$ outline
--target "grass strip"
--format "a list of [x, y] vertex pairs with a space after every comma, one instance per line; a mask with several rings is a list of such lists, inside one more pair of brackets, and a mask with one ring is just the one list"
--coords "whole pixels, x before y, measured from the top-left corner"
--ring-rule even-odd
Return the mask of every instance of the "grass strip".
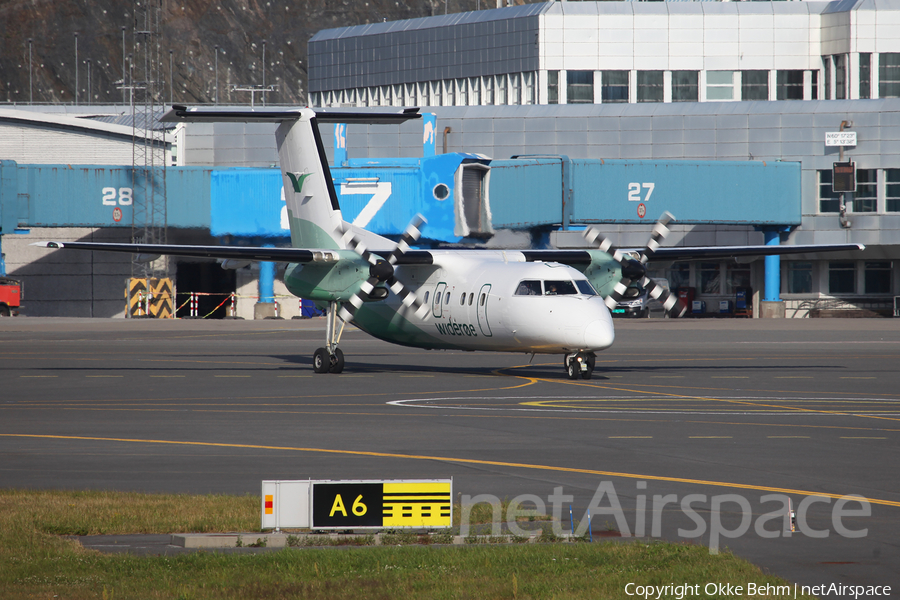
[[376, 598], [496, 599], [555, 598], [561, 599], [634, 598], [625, 593], [626, 583], [642, 585], [699, 584], [699, 593], [685, 598], [707, 597], [702, 588], [708, 583], [788, 585], [782, 580], [764, 574], [756, 567], [725, 552], [712, 557], [704, 546], [664, 543], [623, 542], [442, 546], [388, 546], [330, 549], [304, 547], [259, 553], [225, 554], [204, 551], [172, 557], [156, 556], [106, 555], [86, 549], [63, 535], [252, 531], [259, 530], [259, 497], [164, 495], [109, 492], [76, 492], [0, 490], [0, 598], [120, 599], [307, 598], [313, 599]]

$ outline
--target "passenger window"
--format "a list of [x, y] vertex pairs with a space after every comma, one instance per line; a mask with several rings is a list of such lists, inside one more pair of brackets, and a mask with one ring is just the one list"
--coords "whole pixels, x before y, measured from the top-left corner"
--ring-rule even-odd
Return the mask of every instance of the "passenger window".
[[549, 280], [544, 282], [545, 286], [545, 295], [572, 295], [577, 294], [575, 286], [571, 280]]
[[450, 297], [450, 293], [448, 292], [445, 296], [445, 305], [449, 305]]
[[424, 303], [427, 304], [429, 300], [430, 291], [426, 291], [424, 297]]
[[515, 295], [542, 295], [541, 282], [538, 280], [522, 280], [516, 290]]
[[440, 304], [441, 300], [441, 292], [437, 292], [435, 296], [435, 304]]
[[460, 304], [462, 307], [465, 303], [466, 294], [464, 293], [461, 294]]
[[483, 306], [484, 306], [486, 298], [486, 294], [482, 293], [480, 296], [480, 305]]
[[598, 295], [588, 280], [576, 280], [575, 282], [577, 286], [580, 293], [582, 294], [591, 296]]
[[474, 297], [474, 294], [472, 293], [469, 294], [468, 305], [470, 306], [472, 305]]

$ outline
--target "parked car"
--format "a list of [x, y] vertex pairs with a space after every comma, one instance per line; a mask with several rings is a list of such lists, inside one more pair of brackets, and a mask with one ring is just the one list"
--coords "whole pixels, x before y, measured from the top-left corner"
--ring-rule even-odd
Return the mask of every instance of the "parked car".
[[[662, 305], [658, 300], [651, 298], [646, 289], [640, 286], [639, 282], [632, 282], [628, 287], [625, 292], [622, 299], [612, 311], [614, 316], [620, 316], [640, 318], [646, 318], [650, 316], [651, 312], [659, 312], [661, 316], [667, 316], [663, 311]], [[654, 282], [669, 290], [669, 284], [667, 279], [661, 278], [652, 278]]]

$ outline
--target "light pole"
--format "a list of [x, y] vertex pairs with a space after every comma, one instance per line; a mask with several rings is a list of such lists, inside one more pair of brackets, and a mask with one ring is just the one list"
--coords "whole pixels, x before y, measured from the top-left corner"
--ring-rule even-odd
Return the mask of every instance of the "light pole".
[[170, 74], [169, 72], [170, 80], [170, 104], [174, 104], [173, 87], [174, 76], [173, 57], [173, 50], [169, 50], [170, 62]]
[[[267, 42], [263, 40], [263, 49], [262, 72], [262, 84], [264, 90], [266, 85], [265, 79], [266, 71], [266, 50]], [[266, 96], [267, 95], [263, 94], [263, 106], [267, 105], [266, 104]]]
[[75, 42], [75, 105], [78, 106], [79, 91], [78, 60], [78, 32], [74, 32]]
[[88, 100], [88, 105], [92, 104], [92, 96], [91, 92], [92, 88], [91, 80], [92, 70], [92, 60], [87, 58], [88, 74], [88, 82], [87, 86]]
[[33, 79], [32, 56], [32, 49], [33, 39], [28, 37], [29, 59], [29, 103], [33, 105]]
[[219, 87], [218, 78], [218, 59], [219, 47], [217, 44], [215, 47], [215, 84], [214, 101], [217, 106], [219, 101], [218, 96]]
[[123, 104], [124, 106], [126, 103], [126, 88], [127, 84], [126, 75], [126, 54], [125, 35], [126, 27], [122, 25], [121, 29], [122, 33], [122, 48], [123, 52], [122, 71], [122, 82]]

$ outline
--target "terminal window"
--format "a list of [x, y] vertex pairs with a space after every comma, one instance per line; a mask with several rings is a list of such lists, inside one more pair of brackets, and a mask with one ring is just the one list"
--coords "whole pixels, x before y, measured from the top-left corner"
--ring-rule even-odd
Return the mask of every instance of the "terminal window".
[[567, 104], [589, 103], [593, 103], [593, 71], [567, 71]]
[[824, 89], [823, 100], [833, 99], [831, 91], [831, 58], [827, 56], [822, 57], [824, 72]]
[[879, 53], [879, 98], [896, 98], [900, 97], [900, 53]]
[[627, 103], [629, 100], [629, 71], [602, 71], [601, 76], [601, 99], [602, 103]]
[[707, 75], [706, 94], [707, 100], [734, 100], [734, 71], [708, 71]]
[[734, 265], [728, 264], [726, 267], [726, 288], [724, 292], [727, 294], [735, 294], [739, 288], [750, 288], [750, 284], [751, 272], [749, 266], [745, 265]]
[[548, 104], [558, 104], [559, 90], [559, 71], [548, 71]]
[[804, 71], [800, 70], [778, 70], [776, 76], [776, 100], [803, 100], [803, 85]]
[[706, 294], [720, 294], [720, 286], [719, 263], [711, 262], [700, 263], [700, 283], [701, 293]]
[[789, 261], [787, 264], [787, 293], [795, 294], [812, 293], [812, 262], [808, 261]]
[[888, 212], [900, 212], [900, 169], [884, 169], [885, 179], [886, 205], [885, 210]]
[[674, 262], [668, 271], [668, 278], [670, 286], [672, 290], [682, 287], [688, 287], [690, 284], [690, 271], [691, 265], [687, 262]]
[[851, 261], [831, 261], [829, 264], [829, 294], [852, 294], [856, 293], [855, 278], [856, 274], [855, 263]]
[[871, 96], [871, 53], [859, 53], [859, 99], [869, 99]]
[[695, 102], [699, 100], [698, 71], [672, 71], [672, 102]]
[[833, 56], [835, 73], [835, 99], [847, 99], [847, 79], [846, 66], [847, 64], [846, 55], [841, 54]]
[[[762, 100], [769, 100], [769, 72], [764, 70], [748, 70], [741, 72], [741, 99], [745, 101]], [[800, 99], [802, 99], [802, 74], [801, 77], [801, 94]]]
[[852, 207], [853, 213], [875, 212], [877, 201], [877, 169], [856, 169], [857, 186], [857, 190], [854, 196]]
[[832, 186], [833, 177], [832, 170], [818, 170], [818, 183], [819, 213], [838, 213], [840, 209], [840, 198], [838, 193], [834, 192]]
[[637, 71], [637, 102], [662, 102], [664, 98], [664, 75], [663, 71]]
[[890, 294], [892, 290], [891, 273], [892, 270], [890, 261], [866, 261], [864, 267], [864, 293], [869, 294]]

